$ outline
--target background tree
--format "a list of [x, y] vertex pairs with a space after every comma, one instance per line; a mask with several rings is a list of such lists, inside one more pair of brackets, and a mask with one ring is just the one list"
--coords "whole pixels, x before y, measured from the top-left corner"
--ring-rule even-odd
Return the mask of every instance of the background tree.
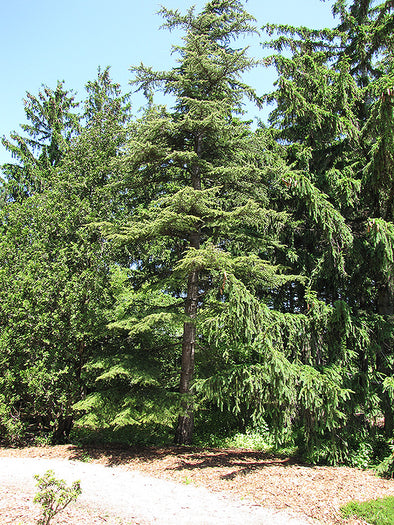
[[65, 198], [60, 190], [52, 190], [50, 194], [37, 195], [20, 204], [7, 205], [2, 213], [1, 258], [1, 316], [2, 406], [2, 424], [7, 426], [14, 420], [18, 433], [4, 432], [2, 438], [19, 439], [36, 434], [44, 436], [49, 434], [54, 442], [60, 442], [67, 438], [72, 427], [73, 417], [72, 404], [79, 400], [85, 388], [81, 375], [81, 368], [98, 340], [105, 325], [104, 308], [110, 304], [110, 298], [105, 285], [107, 270], [102, 256], [102, 246], [98, 239], [94, 242], [91, 234], [84, 230], [81, 221], [90, 219], [91, 210], [74, 193], [70, 195], [73, 199]]
[[[50, 437], [54, 443], [68, 439], [75, 417], [74, 404], [87, 394], [89, 386], [89, 375], [83, 367], [91, 358], [102, 350], [104, 344], [112, 345], [107, 330], [107, 311], [113, 304], [109, 265], [111, 260], [109, 248], [96, 229], [87, 226], [95, 220], [112, 215], [110, 194], [105, 194], [105, 187], [114, 176], [110, 166], [111, 158], [115, 157], [125, 136], [124, 125], [128, 117], [129, 109], [116, 84], [112, 82], [107, 68], [103, 74], [100, 70], [97, 80], [88, 84], [88, 94], [95, 93], [95, 112], [88, 97], [87, 105], [89, 112], [85, 127], [68, 143], [60, 162], [53, 138], [52, 149], [42, 146], [43, 151], [35, 166], [37, 177], [47, 177], [46, 165], [41, 159], [51, 159], [49, 184], [20, 201], [8, 200], [1, 213], [0, 270], [1, 292], [0, 321], [1, 326], [0, 347], [2, 373], [1, 422], [4, 439], [17, 441], [36, 434]], [[38, 131], [30, 131], [33, 136], [41, 136], [39, 124]], [[49, 156], [51, 151], [55, 152], [53, 158]]]
[[[285, 180], [295, 198], [304, 205], [297, 207], [296, 215], [303, 225], [295, 234], [300, 271], [311, 275], [310, 286], [325, 305], [337, 310], [340, 304], [348, 313], [343, 319], [344, 344], [347, 351], [322, 346], [314, 351], [323, 366], [333, 360], [339, 365], [344, 384], [353, 392], [345, 409], [346, 417], [352, 431], [345, 437], [348, 426], [344, 426], [340, 440], [362, 431], [355, 413], [361, 413], [369, 425], [380, 410], [384, 411], [386, 434], [392, 435], [392, 406], [387, 392], [383, 392], [381, 378], [392, 376], [392, 261], [392, 212], [391, 189], [392, 127], [391, 68], [393, 8], [391, 2], [353, 2], [349, 7], [343, 0], [334, 3], [333, 12], [341, 18], [337, 29], [316, 31], [303, 28], [267, 25], [267, 33], [279, 35], [268, 45], [280, 53], [269, 58], [266, 62], [275, 64], [279, 75], [276, 91], [266, 98], [277, 103], [270, 120], [277, 130], [279, 140], [284, 141], [288, 159], [299, 172]], [[332, 210], [323, 218], [319, 208], [305, 216], [305, 209], [322, 194]], [[331, 228], [331, 219], [336, 215], [348, 234], [346, 243], [341, 242], [345, 237]], [[281, 54], [284, 48], [290, 51], [290, 56]], [[358, 339], [350, 335], [356, 331], [360, 332]]]
[[23, 136], [15, 132], [11, 134], [11, 141], [4, 136], [1, 143], [18, 163], [7, 163], [2, 167], [6, 180], [5, 190], [7, 194], [6, 200], [21, 200], [36, 192], [41, 192], [51, 184], [53, 168], [59, 165], [64, 154], [72, 138], [78, 131], [79, 123], [77, 114], [73, 111], [79, 106], [74, 100], [74, 93], [63, 89], [63, 82], [58, 82], [55, 91], [44, 85], [36, 97], [28, 92], [24, 100], [25, 112], [28, 123], [20, 125], [27, 135]]

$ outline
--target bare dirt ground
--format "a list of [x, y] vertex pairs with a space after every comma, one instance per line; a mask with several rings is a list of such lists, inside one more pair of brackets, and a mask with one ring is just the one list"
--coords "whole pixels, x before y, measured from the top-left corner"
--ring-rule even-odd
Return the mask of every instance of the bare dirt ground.
[[[77, 460], [109, 466], [118, 466], [125, 470], [136, 470], [152, 477], [175, 481], [180, 484], [204, 487], [213, 492], [219, 492], [255, 505], [288, 512], [327, 524], [351, 525], [363, 522], [354, 520], [341, 520], [339, 512], [340, 505], [352, 500], [366, 500], [394, 494], [394, 480], [384, 480], [377, 477], [371, 472], [345, 467], [315, 467], [304, 465], [288, 458], [279, 458], [264, 453], [245, 450], [203, 450], [185, 447], [147, 448], [82, 448], [71, 445], [50, 447], [35, 447], [19, 449], [0, 448], [0, 457], [32, 458]], [[39, 514], [32, 502], [34, 493], [22, 490], [17, 486], [1, 485], [0, 490], [2, 524], [31, 524]], [[125, 521], [115, 515], [87, 505], [75, 504], [63, 512], [56, 523], [65, 525], [126, 524], [146, 523], [137, 518]]]

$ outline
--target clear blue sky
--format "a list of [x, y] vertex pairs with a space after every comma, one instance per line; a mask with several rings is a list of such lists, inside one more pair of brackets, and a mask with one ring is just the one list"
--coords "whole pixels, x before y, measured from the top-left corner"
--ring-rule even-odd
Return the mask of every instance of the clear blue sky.
[[[194, 4], [198, 11], [206, 2], [202, 0], [91, 0], [68, 0], [63, 2], [54, 0], [0, 0], [1, 10], [0, 35], [0, 66], [3, 80], [0, 85], [0, 136], [7, 135], [13, 130], [20, 131], [19, 125], [25, 121], [22, 101], [27, 90], [36, 95], [42, 83], [55, 88], [57, 80], [64, 80], [66, 88], [76, 90], [78, 99], [83, 99], [85, 82], [95, 78], [98, 66], [104, 67], [110, 64], [112, 78], [121, 84], [125, 92], [129, 90], [128, 82], [130, 78], [129, 67], [143, 62], [158, 70], [170, 69], [174, 65], [175, 57], [171, 53], [171, 45], [179, 41], [179, 33], [171, 33], [166, 29], [159, 30], [162, 20], [156, 13], [162, 4], [169, 8], [185, 10]], [[256, 17], [259, 28], [267, 22], [316, 27], [331, 27], [335, 25], [331, 13], [332, 1], [310, 0], [248, 0], [245, 4], [246, 10]], [[261, 94], [270, 91], [275, 73], [258, 67], [244, 79]], [[251, 44], [250, 55], [256, 57], [264, 56], [259, 39], [255, 37]], [[141, 96], [133, 96], [132, 101], [134, 114], [144, 102]], [[0, 144], [0, 164], [11, 160], [8, 154]], [[259, 117], [264, 119], [265, 115], [260, 113]]]

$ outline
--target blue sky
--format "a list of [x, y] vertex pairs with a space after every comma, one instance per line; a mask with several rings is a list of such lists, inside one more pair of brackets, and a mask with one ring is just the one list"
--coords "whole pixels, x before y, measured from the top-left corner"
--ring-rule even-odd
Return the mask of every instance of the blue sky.
[[[171, 69], [175, 62], [175, 56], [171, 54], [171, 45], [179, 41], [179, 33], [171, 33], [166, 29], [159, 30], [162, 20], [156, 13], [162, 4], [169, 8], [185, 10], [194, 4], [199, 9], [205, 4], [205, 0], [167, 0], [162, 2], [155, 0], [69, 0], [65, 2], [50, 0], [0, 0], [2, 14], [0, 24], [0, 66], [3, 80], [0, 85], [0, 136], [8, 135], [13, 130], [20, 131], [19, 125], [25, 121], [22, 101], [27, 90], [36, 95], [42, 83], [55, 88], [57, 80], [64, 80], [66, 88], [76, 91], [78, 100], [83, 99], [85, 82], [95, 78], [98, 66], [104, 67], [110, 64], [112, 78], [121, 84], [125, 92], [129, 90], [128, 82], [130, 78], [129, 67], [143, 62], [157, 70]], [[255, 17], [259, 28], [267, 22], [300, 25], [317, 28], [336, 25], [331, 16], [332, 1], [310, 0], [248, 0], [245, 4], [246, 10]], [[257, 68], [244, 79], [261, 94], [270, 91], [275, 77], [273, 71]], [[261, 48], [259, 38], [255, 37], [249, 42], [251, 56], [260, 57], [266, 52]], [[132, 96], [133, 113], [144, 103], [142, 96]], [[10, 161], [8, 153], [0, 145], [0, 164]], [[256, 109], [255, 115], [264, 119], [267, 113], [259, 114]]]

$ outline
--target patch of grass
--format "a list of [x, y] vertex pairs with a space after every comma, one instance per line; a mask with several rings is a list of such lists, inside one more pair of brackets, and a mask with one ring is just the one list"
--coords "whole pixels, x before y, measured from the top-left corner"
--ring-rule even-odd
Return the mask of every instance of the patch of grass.
[[258, 452], [262, 452], [280, 457], [299, 457], [300, 455], [298, 447], [290, 442], [281, 446], [275, 445], [273, 437], [266, 430], [260, 431], [252, 429], [248, 429], [244, 432], [230, 432], [226, 435], [224, 434], [210, 434], [196, 435], [194, 439], [194, 445], [201, 448], [234, 449], [246, 449]]
[[253, 430], [249, 430], [244, 433], [238, 433], [226, 439], [224, 445], [225, 443], [226, 448], [245, 448], [254, 450], [259, 451], [264, 451], [268, 449], [272, 444], [269, 435]]
[[192, 483], [192, 479], [187, 477], [185, 477], [182, 482], [182, 483], [186, 485], [190, 485]]
[[350, 502], [341, 508], [341, 513], [344, 518], [349, 518], [353, 516], [363, 519], [372, 525], [394, 525], [394, 496], [390, 496], [384, 498], [362, 502]]
[[204, 448], [207, 447], [221, 448], [225, 449], [230, 448], [244, 448], [259, 451], [265, 451], [271, 448], [273, 441], [268, 432], [264, 429], [260, 430], [252, 429], [248, 429], [244, 432], [227, 432], [196, 435], [194, 441], [196, 445]]

